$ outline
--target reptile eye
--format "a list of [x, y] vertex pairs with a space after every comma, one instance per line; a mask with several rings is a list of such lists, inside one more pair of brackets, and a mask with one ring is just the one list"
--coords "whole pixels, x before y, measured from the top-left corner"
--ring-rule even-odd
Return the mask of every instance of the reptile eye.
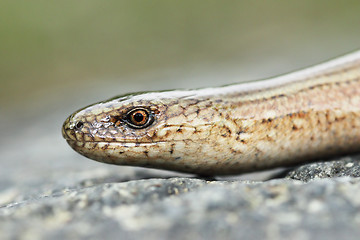
[[75, 128], [76, 130], [80, 130], [83, 126], [83, 122], [82, 121], [78, 121], [77, 123], [76, 121]]
[[126, 121], [130, 127], [135, 128], [144, 128], [148, 126], [152, 123], [154, 119], [152, 114], [146, 109], [142, 108], [135, 108], [137, 109], [133, 109], [127, 113], [126, 117]]

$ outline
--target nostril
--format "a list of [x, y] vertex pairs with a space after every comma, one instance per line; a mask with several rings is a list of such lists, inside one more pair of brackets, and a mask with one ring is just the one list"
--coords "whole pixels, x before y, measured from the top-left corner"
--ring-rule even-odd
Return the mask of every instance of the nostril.
[[80, 130], [83, 126], [85, 124], [81, 121], [77, 121], [79, 122], [76, 122], [75, 127], [76, 130]]

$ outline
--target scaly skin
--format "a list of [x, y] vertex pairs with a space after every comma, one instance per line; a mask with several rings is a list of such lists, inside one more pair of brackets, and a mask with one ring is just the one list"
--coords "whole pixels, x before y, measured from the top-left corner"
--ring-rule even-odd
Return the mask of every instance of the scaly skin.
[[[115, 98], [89, 106], [74, 113], [65, 122], [62, 129], [63, 136], [74, 150], [85, 156], [98, 161], [112, 164], [138, 166], [171, 170], [204, 175], [228, 175], [302, 163], [341, 154], [360, 152], [360, 51], [341, 58], [305, 70], [266, 80], [222, 87], [193, 90], [181, 90], [158, 92], [138, 93]], [[154, 117], [154, 122], [145, 128], [135, 129], [122, 120], [129, 110], [138, 107], [148, 109]]]

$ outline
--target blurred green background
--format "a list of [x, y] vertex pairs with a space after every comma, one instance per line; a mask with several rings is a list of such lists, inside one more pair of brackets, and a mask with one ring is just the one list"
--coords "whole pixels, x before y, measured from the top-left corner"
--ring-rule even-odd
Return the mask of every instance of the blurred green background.
[[[264, 64], [265, 72], [278, 74], [348, 52], [360, 46], [360, 1], [311, 0], [286, 1], [165, 1], [161, 0], [143, 1], [136, 0], [126, 1], [95, 1], [91, 0], [69, 1], [25, 1], [3, 0], [0, 3], [0, 79], [1, 83], [0, 94], [1, 107], [11, 111], [16, 108], [31, 107], [31, 103], [46, 101], [53, 102], [61, 101], [65, 94], [72, 95], [90, 88], [100, 88], [111, 85], [118, 87], [119, 93], [124, 91], [121, 84], [127, 81], [134, 82], [132, 76], [145, 75], [150, 72], [176, 69], [175, 73], [187, 73], [218, 69], [219, 71], [228, 65], [245, 72], [246, 65], [251, 65], [251, 69], [261, 73]], [[136, 81], [145, 84], [142, 90], [157, 85], [153, 89], [169, 88], [177, 84], [158, 82], [143, 77]], [[191, 81], [189, 87], [207, 86], [206, 81], [198, 84]], [[275, 66], [275, 71], [267, 71], [268, 66]], [[169, 83], [174, 73], [167, 73]], [[230, 83], [226, 78], [218, 84]], [[104, 97], [102, 92], [97, 98]]]
[[[268, 77], [312, 65], [358, 49], [360, 45], [360, 1], [311, 0], [253, 1], [192, 1], [188, 0], [176, 1], [155, 0], [149, 1], [132, 0], [126, 1], [117, 0], [97, 1], [91, 0], [63, 1], [19, 0], [0, 0], [0, 151], [3, 155], [0, 175], [16, 176], [5, 169], [18, 169], [20, 175], [28, 171], [28, 166], [36, 166], [41, 173], [59, 163], [69, 164], [69, 168], [74, 169], [75, 164], [73, 160], [77, 155], [68, 147], [61, 137], [60, 128], [63, 121], [73, 111], [88, 104], [130, 91], [139, 91], [214, 86]], [[80, 169], [90, 161], [85, 159], [78, 164]]]

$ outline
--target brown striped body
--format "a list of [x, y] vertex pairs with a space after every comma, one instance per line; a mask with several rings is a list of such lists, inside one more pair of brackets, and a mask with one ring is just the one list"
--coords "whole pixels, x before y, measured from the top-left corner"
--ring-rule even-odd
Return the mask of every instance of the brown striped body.
[[[234, 174], [302, 163], [341, 154], [360, 152], [360, 51], [324, 64], [294, 73], [266, 80], [215, 88], [181, 91], [152, 92], [123, 96], [89, 106], [71, 115], [63, 124], [63, 136], [76, 151], [90, 158], [107, 163], [158, 168], [207, 175], [219, 175]], [[132, 128], [123, 119], [129, 111], [140, 107], [146, 109], [153, 117], [153, 121], [150, 125], [140, 129]]]

